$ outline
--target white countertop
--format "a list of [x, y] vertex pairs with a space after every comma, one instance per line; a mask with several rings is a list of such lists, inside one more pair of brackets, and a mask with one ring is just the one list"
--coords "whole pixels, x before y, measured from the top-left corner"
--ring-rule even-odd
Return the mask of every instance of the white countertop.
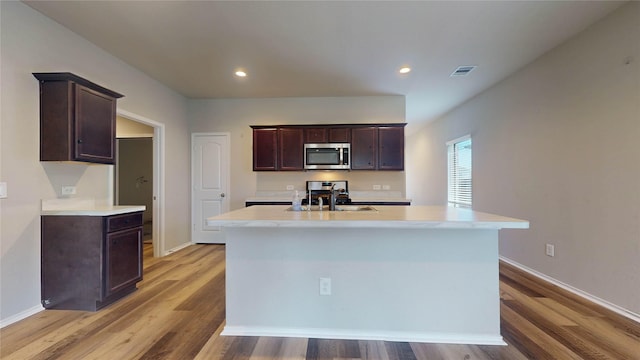
[[147, 208], [144, 206], [100, 206], [92, 208], [66, 209], [62, 209], [42, 210], [40, 215], [49, 216], [53, 215], [64, 216], [107, 216], [123, 214], [141, 211], [143, 211]]
[[471, 228], [500, 229], [504, 228], [523, 229], [529, 228], [529, 221], [475, 211], [468, 209], [443, 206], [373, 206], [377, 211], [286, 211], [290, 207], [286, 205], [268, 205], [266, 206], [254, 206], [240, 209], [207, 219], [207, 225], [212, 226], [235, 227], [338, 227], [393, 228], [438, 228], [461, 229]]
[[56, 199], [42, 200], [41, 207], [41, 215], [48, 216], [56, 215], [59, 216], [107, 216], [123, 214], [134, 212], [143, 211], [147, 208], [144, 206], [133, 206], [127, 205], [117, 206], [106, 204], [97, 204], [94, 199], [71, 198], [69, 199]]

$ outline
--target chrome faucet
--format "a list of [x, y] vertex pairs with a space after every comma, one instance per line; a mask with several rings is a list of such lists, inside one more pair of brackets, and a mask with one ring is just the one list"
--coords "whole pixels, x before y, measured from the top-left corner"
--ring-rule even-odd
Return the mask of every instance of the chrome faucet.
[[329, 210], [331, 211], [335, 211], [336, 201], [336, 195], [338, 191], [339, 190], [334, 190], [334, 188], [336, 184], [334, 183], [331, 188], [330, 193], [330, 199]]

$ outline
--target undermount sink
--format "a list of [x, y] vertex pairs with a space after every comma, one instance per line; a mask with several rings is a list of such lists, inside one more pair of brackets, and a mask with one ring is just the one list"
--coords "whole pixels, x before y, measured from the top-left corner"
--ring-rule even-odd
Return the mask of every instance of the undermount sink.
[[[366, 205], [335, 205], [335, 211], [344, 211], [348, 212], [355, 211], [361, 212], [362, 211], [378, 211], [374, 207]], [[328, 205], [324, 205], [321, 210], [320, 207], [316, 205], [312, 205], [310, 211], [330, 211]], [[295, 211], [292, 207], [288, 207], [285, 211]], [[302, 206], [302, 211], [307, 211], [307, 205]]]

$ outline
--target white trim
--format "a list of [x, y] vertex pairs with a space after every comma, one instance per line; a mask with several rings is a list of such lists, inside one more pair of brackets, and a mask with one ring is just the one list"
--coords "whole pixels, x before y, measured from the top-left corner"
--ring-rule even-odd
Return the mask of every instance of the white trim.
[[478, 334], [423, 333], [413, 332], [375, 331], [365, 331], [353, 329], [297, 328], [261, 327], [229, 326], [225, 326], [221, 334], [223, 336], [247, 336], [280, 337], [312, 338], [327, 339], [360, 340], [430, 343], [453, 344], [494, 345], [507, 345], [500, 334], [496, 335]]
[[184, 243], [166, 251], [164, 255], [168, 255], [175, 252], [179, 251], [192, 245], [194, 245], [193, 243], [189, 242], [185, 243]]
[[130, 134], [120, 135], [116, 137], [118, 138], [128, 139], [135, 138], [151, 138], [155, 135], [152, 133], [142, 133], [138, 134]]
[[567, 284], [549, 276], [539, 272], [506, 257], [500, 256], [499, 259], [521, 270], [539, 278], [544, 281], [548, 282], [585, 299], [601, 306], [618, 314], [640, 323], [640, 315], [610, 302]]
[[0, 328], [3, 328], [7, 326], [22, 320], [28, 317], [38, 313], [46, 309], [41, 305], [37, 305], [33, 307], [28, 309], [27, 309], [0, 321]]
[[471, 139], [471, 135], [469, 134], [462, 136], [458, 138], [448, 141], [446, 143], [447, 146], [450, 145], [460, 142], [465, 141], [469, 139]]
[[161, 257], [167, 255], [165, 251], [165, 160], [165, 128], [164, 124], [158, 122], [127, 111], [122, 109], [117, 109], [117, 115], [150, 126], [154, 128], [153, 145], [153, 199], [153, 247], [154, 257]]

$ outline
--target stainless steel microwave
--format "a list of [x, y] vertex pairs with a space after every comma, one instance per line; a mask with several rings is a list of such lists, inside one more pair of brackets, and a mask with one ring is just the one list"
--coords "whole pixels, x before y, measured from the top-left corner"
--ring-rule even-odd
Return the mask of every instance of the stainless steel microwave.
[[304, 144], [304, 168], [311, 170], [327, 169], [332, 170], [349, 170], [351, 161], [350, 143], [320, 143], [312, 144], [308, 144]]

